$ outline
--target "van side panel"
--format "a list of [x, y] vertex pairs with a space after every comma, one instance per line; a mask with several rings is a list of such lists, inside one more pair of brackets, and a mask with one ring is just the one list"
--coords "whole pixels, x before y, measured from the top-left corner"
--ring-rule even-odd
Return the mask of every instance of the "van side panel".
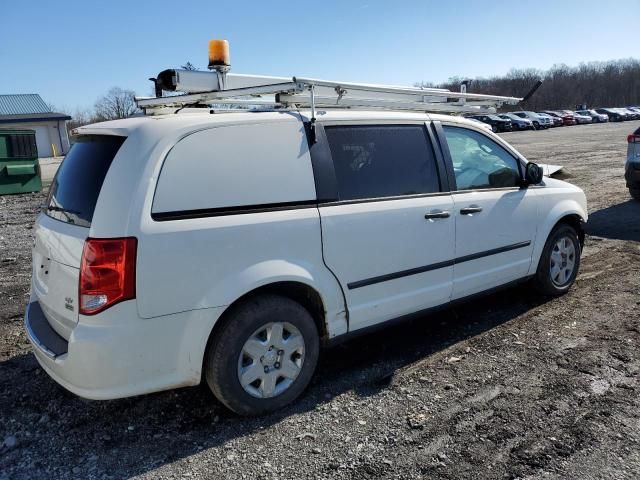
[[275, 123], [222, 126], [192, 133], [184, 138], [173, 147], [164, 161], [156, 189], [152, 210], [153, 214], [210, 209], [233, 208], [245, 206], [261, 206], [297, 202], [312, 202], [316, 199], [314, 182], [304, 127], [300, 121], [284, 121]]
[[302, 122], [292, 120], [267, 124], [222, 126], [187, 135], [171, 149], [164, 163], [153, 195], [153, 208], [148, 198], [146, 212], [142, 216], [137, 268], [137, 300], [139, 316], [149, 318], [192, 310], [226, 306], [253, 289], [274, 282], [295, 281], [309, 285], [319, 293], [324, 303], [331, 336], [346, 332], [346, 314], [340, 286], [323, 263], [319, 212], [315, 203], [316, 194], [308, 147]]

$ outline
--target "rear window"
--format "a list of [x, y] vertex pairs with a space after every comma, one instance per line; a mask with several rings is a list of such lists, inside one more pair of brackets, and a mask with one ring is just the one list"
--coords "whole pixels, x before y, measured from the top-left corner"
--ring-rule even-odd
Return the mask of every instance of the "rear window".
[[47, 215], [58, 220], [86, 227], [90, 226], [96, 205], [97, 199], [108, 170], [115, 156], [126, 137], [100, 135], [79, 137], [72, 147], [59, 168], [51, 187], [46, 208]]

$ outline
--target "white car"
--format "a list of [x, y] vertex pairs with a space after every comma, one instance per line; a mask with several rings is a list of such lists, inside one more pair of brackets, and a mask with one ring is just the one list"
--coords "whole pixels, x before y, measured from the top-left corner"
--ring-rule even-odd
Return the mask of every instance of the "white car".
[[512, 113], [518, 117], [531, 120], [535, 129], [544, 129], [553, 127], [553, 120], [549, 117], [544, 117], [535, 112], [531, 111], [517, 111]]
[[43, 212], [36, 219], [31, 294], [24, 322], [38, 362], [51, 377], [71, 392], [90, 399], [113, 399], [207, 382], [217, 399], [238, 414], [259, 414], [283, 407], [302, 393], [316, 369], [321, 345], [376, 328], [391, 320], [432, 309], [529, 279], [545, 295], [562, 295], [572, 286], [578, 272], [587, 214], [586, 196], [578, 187], [542, 175], [541, 169], [487, 129], [463, 118], [436, 114], [342, 110], [319, 111], [310, 142], [310, 114], [296, 110], [243, 113], [213, 113], [201, 108], [201, 113], [184, 112], [119, 120], [77, 128], [75, 144], [60, 166]]
[[577, 112], [571, 111], [564, 111], [573, 115], [576, 120], [577, 124], [589, 124], [593, 122], [593, 120], [592, 116], [586, 114], [582, 114], [576, 111]]
[[625, 168], [625, 176], [626, 184], [632, 197], [637, 200], [640, 200], [640, 127], [635, 132], [629, 135], [627, 139], [628, 144], [627, 157]]

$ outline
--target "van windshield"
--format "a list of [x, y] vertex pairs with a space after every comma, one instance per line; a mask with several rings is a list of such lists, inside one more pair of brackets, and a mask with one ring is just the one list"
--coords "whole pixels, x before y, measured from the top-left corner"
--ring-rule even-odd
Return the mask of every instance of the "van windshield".
[[81, 226], [90, 227], [99, 193], [108, 170], [115, 156], [126, 137], [102, 135], [79, 136], [60, 166], [51, 186], [46, 207], [46, 214], [54, 219]]

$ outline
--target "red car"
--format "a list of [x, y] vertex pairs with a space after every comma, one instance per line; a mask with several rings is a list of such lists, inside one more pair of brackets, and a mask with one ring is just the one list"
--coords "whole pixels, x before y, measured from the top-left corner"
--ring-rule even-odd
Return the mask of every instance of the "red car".
[[545, 111], [545, 113], [554, 117], [562, 119], [564, 126], [576, 125], [577, 122], [573, 114], [567, 111]]

